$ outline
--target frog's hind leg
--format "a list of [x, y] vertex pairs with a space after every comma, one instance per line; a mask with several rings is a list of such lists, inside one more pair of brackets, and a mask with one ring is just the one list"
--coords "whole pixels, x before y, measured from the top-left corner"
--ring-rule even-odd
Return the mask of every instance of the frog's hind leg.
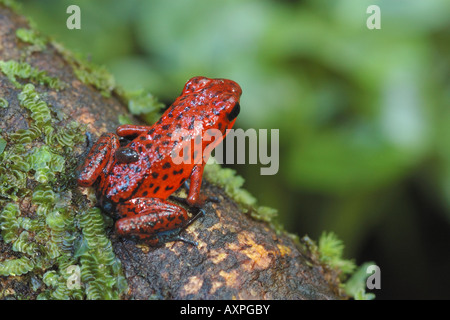
[[183, 230], [203, 214], [202, 210], [191, 218], [185, 209], [177, 205], [162, 199], [156, 198], [136, 198], [117, 205], [119, 214], [123, 217], [116, 222], [116, 229], [119, 234], [123, 236], [133, 236], [146, 241], [153, 245], [163, 242], [176, 241], [184, 241], [195, 245], [195, 243], [180, 236], [179, 233]]
[[102, 135], [99, 139], [92, 147], [88, 154], [84, 163], [79, 170], [77, 181], [80, 186], [87, 187], [92, 185], [96, 181], [99, 176], [104, 170], [108, 171], [109, 167], [112, 163], [113, 155], [120, 145], [117, 135], [111, 133], [107, 133]]

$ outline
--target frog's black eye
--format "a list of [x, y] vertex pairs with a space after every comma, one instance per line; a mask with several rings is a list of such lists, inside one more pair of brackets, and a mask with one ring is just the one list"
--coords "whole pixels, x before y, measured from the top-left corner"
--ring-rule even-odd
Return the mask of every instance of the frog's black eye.
[[229, 121], [233, 121], [236, 118], [240, 112], [240, 104], [237, 102], [233, 108], [230, 113], [227, 114], [227, 117]]

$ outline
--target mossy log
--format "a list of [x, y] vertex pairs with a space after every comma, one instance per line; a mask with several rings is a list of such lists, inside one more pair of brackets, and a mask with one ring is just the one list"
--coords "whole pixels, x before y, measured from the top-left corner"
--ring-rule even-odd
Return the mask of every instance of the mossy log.
[[[202, 191], [208, 196], [218, 197], [220, 202], [205, 205], [206, 215], [183, 231], [183, 236], [197, 242], [197, 247], [181, 242], [171, 242], [155, 249], [117, 236], [111, 223], [105, 227], [115, 255], [120, 261], [127, 287], [118, 297], [125, 299], [341, 299], [345, 297], [340, 289], [336, 271], [328, 269], [320, 263], [316, 252], [312, 252], [302, 241], [295, 241], [283, 231], [277, 231], [266, 222], [256, 220], [249, 215], [218, 186], [204, 180]], [[25, 176], [24, 185], [13, 190], [5, 187], [8, 192], [0, 196], [0, 210], [3, 214], [3, 225], [6, 229], [7, 203], [13, 203], [10, 208], [19, 208], [21, 221], [39, 219], [38, 211], [42, 203], [34, 190], [45, 183], [56, 199], [71, 196], [64, 204], [74, 212], [72, 229], [84, 227], [79, 216], [96, 203], [91, 190], [79, 188], [74, 181], [74, 167], [85, 147], [84, 135], [77, 131], [64, 142], [62, 133], [74, 123], [84, 125], [94, 138], [105, 132], [113, 132], [119, 123], [118, 115], [127, 115], [135, 123], [141, 122], [129, 114], [123, 98], [108, 79], [83, 77], [80, 70], [89, 74], [90, 70], [55, 44], [41, 39], [30, 31], [31, 39], [23, 39], [23, 31], [31, 30], [26, 19], [0, 4], [0, 61], [14, 61], [32, 68], [14, 80], [14, 74], [7, 74], [6, 67], [0, 74], [0, 116], [1, 140], [5, 153], [21, 141], [26, 145], [21, 152], [25, 154], [50, 143], [62, 143], [62, 147], [51, 145], [47, 153], [65, 156], [66, 170], [56, 170], [48, 180], [36, 176], [37, 169], [32, 166], [21, 171]], [[71, 295], [41, 295], [54, 284], [49, 277], [57, 274], [55, 263], [65, 254], [69, 256], [67, 264], [78, 265], [80, 257], [88, 258], [81, 248], [87, 232], [76, 233], [72, 240], [73, 249], [56, 245], [57, 253], [48, 257], [49, 261], [42, 261], [16, 274], [0, 275], [0, 298], [20, 298], [24, 299], [66, 297]], [[4, 233], [0, 240], [0, 264], [23, 257], [32, 261], [39, 260], [26, 242], [19, 248], [17, 239], [26, 232], [27, 238], [40, 253], [48, 249], [31, 229], [22, 224], [13, 231], [9, 243]], [[50, 120], [39, 120], [36, 110], [24, 107], [24, 93], [26, 89], [39, 96], [34, 101], [44, 101], [49, 111]], [[81, 292], [76, 298], [88, 298], [89, 283], [95, 281], [81, 276]], [[50, 233], [57, 229], [47, 215], [43, 222]], [[36, 135], [24, 134], [19, 141], [17, 136], [35, 127]], [[43, 208], [56, 210], [57, 204]], [[45, 71], [45, 77], [40, 73], [32, 70]], [[60, 189], [64, 189], [64, 195], [58, 193]], [[61, 292], [67, 292], [67, 288], [60, 288]], [[25, 87], [30, 82], [34, 87]]]

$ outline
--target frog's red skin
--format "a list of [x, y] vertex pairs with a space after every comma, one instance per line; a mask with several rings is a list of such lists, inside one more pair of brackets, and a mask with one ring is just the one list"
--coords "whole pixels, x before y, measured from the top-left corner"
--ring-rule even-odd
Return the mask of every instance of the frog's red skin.
[[[100, 206], [109, 213], [117, 212], [119, 219], [116, 224], [116, 230], [122, 236], [136, 236], [154, 245], [159, 243], [163, 232], [185, 227], [188, 223], [189, 217], [185, 209], [165, 200], [189, 178], [190, 186], [186, 201], [188, 205], [200, 208], [206, 199], [200, 193], [203, 170], [209, 152], [222, 140], [203, 141], [194, 137], [210, 129], [218, 129], [222, 134], [222, 139], [233, 125], [239, 112], [239, 101], [242, 91], [238, 84], [233, 81], [224, 79], [210, 79], [203, 77], [195, 77], [187, 82], [181, 94], [153, 126], [122, 125], [117, 128], [116, 133], [103, 134], [90, 151], [78, 175], [78, 184], [83, 187], [94, 186]], [[208, 154], [200, 161], [197, 153], [194, 162], [194, 148], [191, 148], [190, 163], [175, 164], [172, 159], [172, 151], [187, 142], [202, 143], [201, 150]], [[130, 141], [122, 147], [118, 137], [125, 137]], [[183, 135], [176, 134], [183, 130]]]

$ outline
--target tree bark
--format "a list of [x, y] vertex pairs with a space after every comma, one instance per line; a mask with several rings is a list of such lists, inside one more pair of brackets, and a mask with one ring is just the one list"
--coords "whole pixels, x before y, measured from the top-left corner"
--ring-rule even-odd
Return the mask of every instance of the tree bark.
[[[255, 220], [243, 213], [239, 206], [220, 188], [204, 180], [202, 190], [208, 196], [218, 197], [220, 202], [207, 204], [205, 208], [206, 214], [182, 232], [183, 236], [199, 243], [195, 246], [182, 242], [173, 242], [154, 248], [117, 236], [112, 228], [108, 231], [116, 256], [120, 259], [129, 288], [121, 297], [125, 299], [336, 299], [345, 298], [340, 289], [336, 274], [322, 265], [314, 252], [310, 252], [302, 242], [295, 242], [286, 233], [273, 230], [267, 223]], [[46, 71], [49, 76], [60, 79], [66, 86], [59, 91], [44, 85], [36, 84], [40, 94], [51, 108], [53, 115], [64, 114], [55, 125], [65, 126], [72, 121], [85, 124], [95, 138], [105, 132], [114, 132], [118, 124], [118, 114], [129, 114], [120, 95], [115, 91], [107, 98], [95, 86], [83, 83], [74, 72], [74, 63], [53, 44], [47, 42], [42, 50], [31, 50], [30, 45], [18, 40], [16, 32], [19, 28], [29, 29], [26, 19], [0, 4], [0, 60], [23, 61], [35, 68]], [[8, 101], [8, 107], [0, 109], [0, 121], [1, 134], [5, 137], [11, 132], [28, 128], [29, 111], [21, 106], [17, 97], [20, 92], [6, 75], [0, 72], [0, 96]], [[0, 291], [12, 290], [23, 298], [33, 299], [36, 295], [29, 282], [18, 276], [0, 276]], [[0, 237], [0, 262], [17, 254]], [[83, 201], [92, 205], [92, 190], [88, 189], [84, 191], [72, 182], [72, 193], [84, 192]], [[32, 218], [34, 209], [25, 198], [19, 200], [21, 210]], [[85, 144], [79, 143], [70, 156], [75, 158], [82, 152]], [[128, 115], [134, 122], [140, 124], [140, 120]]]

